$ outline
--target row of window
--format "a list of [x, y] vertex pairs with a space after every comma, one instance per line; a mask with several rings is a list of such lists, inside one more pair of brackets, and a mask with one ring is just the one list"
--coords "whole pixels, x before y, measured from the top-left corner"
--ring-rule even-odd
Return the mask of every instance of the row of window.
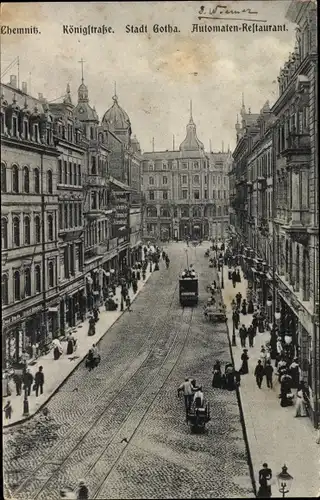
[[83, 221], [82, 208], [82, 203], [80, 202], [62, 203], [62, 201], [59, 205], [59, 229], [70, 229], [82, 226]]
[[[211, 207], [205, 207], [203, 213], [200, 207], [193, 207], [190, 211], [189, 207], [182, 207], [180, 210], [180, 217], [186, 218], [193, 217], [197, 217], [199, 218], [203, 216], [206, 217], [228, 215], [229, 210], [227, 206], [223, 207], [217, 207], [213, 206]], [[172, 217], [177, 218], [179, 217], [178, 213], [178, 209], [175, 208], [171, 213], [169, 209], [164, 207], [160, 207], [160, 217]], [[147, 207], [147, 217], [158, 217], [158, 211], [156, 207]]]
[[0, 121], [1, 133], [5, 132], [9, 133], [11, 137], [20, 138], [40, 143], [44, 141], [49, 145], [53, 145], [53, 138], [52, 125], [48, 123], [46, 127], [45, 134], [41, 139], [40, 132], [39, 123], [33, 123], [26, 118], [19, 120], [18, 116], [14, 115], [10, 118], [10, 114], [1, 113]]
[[[217, 176], [217, 184], [221, 184], [222, 181], [225, 187], [227, 184], [227, 178], [225, 177]], [[200, 183], [200, 176], [198, 175], [194, 175], [192, 179], [193, 183], [199, 185]], [[188, 179], [189, 179], [187, 175], [182, 175], [181, 178], [181, 182], [183, 185], [188, 184]], [[167, 186], [168, 182], [168, 177], [163, 175], [162, 180], [162, 184]], [[155, 183], [155, 178], [151, 176], [149, 178], [149, 185], [154, 185]], [[207, 175], [205, 175], [204, 178], [204, 184], [207, 184]], [[212, 184], [215, 184], [215, 180], [216, 180], [213, 176], [212, 178]]]
[[[22, 168], [22, 186], [20, 180], [20, 171], [17, 165], [13, 165], [10, 170], [11, 174], [11, 192], [15, 193], [19, 193], [21, 192], [29, 194], [31, 192], [36, 194], [40, 194], [40, 172], [39, 168], [34, 168], [33, 170], [32, 185], [31, 184], [30, 168], [26, 166]], [[1, 162], [1, 193], [8, 193], [8, 187], [7, 168], [5, 164]], [[47, 193], [52, 194], [53, 192], [53, 174], [51, 170], [48, 170], [46, 174], [47, 180], [46, 185]]]
[[58, 162], [58, 180], [59, 184], [73, 185], [77, 186], [81, 186], [82, 181], [81, 174], [81, 164], [78, 164], [59, 159]]
[[108, 220], [103, 221], [99, 221], [91, 223], [87, 226], [84, 235], [85, 248], [93, 246], [99, 244], [104, 241], [108, 236]]
[[[39, 215], [35, 215], [32, 220], [30, 216], [18, 217], [20, 216], [13, 216], [12, 221], [12, 246], [16, 248], [21, 246], [41, 243], [41, 220]], [[1, 223], [2, 249], [8, 249], [9, 242], [8, 241], [8, 220], [2, 217]], [[47, 227], [46, 238], [50, 241], [54, 241], [54, 219], [52, 214], [47, 214]], [[22, 230], [21, 223], [23, 219], [23, 228]], [[31, 225], [33, 221], [33, 228]]]
[[[144, 166], [143, 170], [146, 171], [168, 170], [172, 170], [173, 162], [174, 161], [163, 162], [159, 160], [155, 160], [155, 164], [147, 162], [149, 161], [144, 161]], [[200, 162], [196, 161], [194, 161], [191, 166], [191, 168], [196, 169], [200, 169]], [[188, 169], [188, 162], [184, 162], [180, 164], [180, 165], [182, 169]]]
[[[13, 298], [15, 302], [31, 296], [33, 294], [40, 293], [42, 288], [41, 266], [36, 264], [32, 273], [29, 267], [24, 269], [23, 271], [15, 270], [13, 274]], [[9, 279], [8, 274], [4, 273], [2, 276], [2, 305], [9, 305]], [[49, 260], [47, 270], [47, 274], [46, 287], [51, 288], [55, 286], [55, 281], [54, 262]]]
[[[228, 192], [224, 190], [214, 190], [212, 193], [212, 199], [228, 199]], [[189, 191], [186, 189], [182, 189], [181, 194], [181, 198], [184, 199], [189, 199], [190, 195], [189, 196]], [[200, 191], [198, 190], [193, 190], [192, 195], [191, 195], [194, 200], [197, 200], [201, 199], [200, 196]], [[168, 192], [169, 191], [159, 191], [160, 195], [163, 200], [167, 200], [169, 199]], [[149, 200], [154, 201], [155, 199], [155, 191], [150, 191], [148, 192], [149, 198]], [[208, 192], [209, 191], [205, 190], [204, 191], [203, 199], [208, 199]]]

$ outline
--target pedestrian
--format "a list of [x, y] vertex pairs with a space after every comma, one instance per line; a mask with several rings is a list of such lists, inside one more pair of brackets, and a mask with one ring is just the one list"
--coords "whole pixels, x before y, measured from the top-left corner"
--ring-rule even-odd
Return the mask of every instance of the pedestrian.
[[132, 312], [131, 305], [131, 300], [129, 294], [128, 294], [126, 298], [126, 306], [129, 312]]
[[243, 299], [242, 304], [241, 314], [246, 315], [247, 313], [247, 304], [246, 299]]
[[214, 363], [213, 372], [212, 387], [215, 388], [221, 388], [221, 366], [220, 361], [217, 360], [215, 364]]
[[16, 390], [16, 394], [17, 396], [21, 395], [22, 384], [23, 380], [21, 375], [20, 374], [15, 372], [13, 378], [15, 384]]
[[241, 305], [242, 295], [239, 291], [236, 295], [236, 300], [237, 306], [240, 310]]
[[31, 375], [30, 369], [27, 369], [24, 375], [23, 381], [24, 385], [24, 389], [26, 390], [27, 394], [28, 397], [29, 395], [30, 397], [32, 384], [34, 379], [32, 373]]
[[58, 360], [60, 357], [63, 351], [62, 345], [61, 344], [59, 340], [60, 339], [54, 338], [52, 342], [54, 348], [53, 349], [54, 360]]
[[192, 381], [187, 377], [186, 377], [184, 382], [179, 386], [178, 391], [178, 397], [181, 391], [183, 391], [185, 404], [185, 407], [187, 414], [190, 410], [191, 406], [195, 389], [193, 385], [192, 386]]
[[3, 410], [5, 414], [5, 420], [8, 424], [11, 419], [13, 411], [12, 408], [11, 402], [9, 399], [6, 404]]
[[267, 463], [263, 463], [263, 467], [259, 472], [259, 483], [260, 487], [259, 488], [258, 494], [257, 496], [261, 498], [270, 498], [271, 496], [271, 487], [269, 483], [272, 478], [272, 472]]
[[133, 279], [132, 284], [133, 293], [136, 294], [137, 292], [138, 286], [137, 279]]
[[260, 355], [259, 355], [261, 363], [263, 367], [264, 368], [265, 368], [267, 359], [265, 347], [263, 345], [261, 348]]
[[248, 353], [247, 349], [243, 349], [243, 354], [242, 352], [241, 358], [242, 364], [240, 370], [239, 370], [242, 375], [247, 374], [249, 373], [248, 364], [249, 356], [248, 358], [247, 351]]
[[236, 278], [238, 283], [241, 283], [241, 280], [240, 271], [241, 270], [237, 269], [236, 274]]
[[67, 355], [71, 355], [74, 351], [75, 345], [75, 340], [72, 334], [72, 332], [70, 332], [67, 341]]
[[266, 377], [267, 387], [272, 389], [273, 387], [273, 373], [274, 369], [273, 368], [270, 360], [269, 359], [266, 363], [265, 372]]
[[249, 347], [253, 348], [254, 346], [254, 341], [255, 333], [252, 323], [248, 328], [247, 332], [249, 343]]
[[43, 368], [44, 367], [40, 366], [38, 371], [35, 375], [35, 385], [36, 397], [38, 397], [39, 389], [40, 387], [40, 392], [41, 396], [43, 394], [44, 376], [43, 372]]
[[89, 492], [88, 488], [83, 480], [82, 479], [79, 483], [78, 493], [77, 500], [88, 500], [89, 498]]
[[289, 374], [291, 375], [292, 379], [292, 387], [294, 388], [298, 388], [300, 380], [299, 381], [300, 377], [299, 366], [297, 358], [295, 358], [289, 367]]
[[95, 335], [96, 331], [95, 327], [95, 323], [96, 323], [95, 319], [93, 315], [92, 314], [89, 318], [89, 323], [88, 336], [92, 336]]
[[244, 324], [243, 324], [239, 331], [239, 334], [241, 343], [241, 347], [246, 347], [247, 330]]
[[264, 367], [263, 367], [260, 359], [259, 359], [255, 368], [254, 374], [256, 379], [256, 382], [259, 388], [260, 390], [263, 379], [264, 373]]
[[252, 299], [251, 298], [248, 302], [248, 314], [252, 314], [254, 312], [254, 308]]
[[291, 389], [292, 380], [291, 375], [290, 377], [286, 371], [281, 377], [280, 382], [281, 386], [280, 393], [280, 403], [281, 407], [283, 407], [292, 406], [293, 402], [293, 395]]
[[233, 284], [233, 288], [236, 288], [237, 279], [237, 275], [235, 270], [234, 270], [231, 275], [232, 283]]
[[235, 327], [235, 329], [238, 329], [239, 327], [239, 323], [240, 317], [238, 309], [236, 309], [233, 313], [233, 315], [232, 316]]
[[235, 389], [235, 372], [234, 367], [232, 363], [227, 363], [225, 366], [225, 372], [224, 376], [225, 384], [226, 389], [230, 390], [230, 391]]
[[94, 307], [93, 310], [93, 316], [95, 323], [97, 323], [99, 319], [99, 314], [100, 312], [98, 307]]
[[307, 409], [307, 405], [306, 390], [304, 382], [302, 382], [299, 386], [296, 396], [296, 400], [295, 409], [296, 407], [295, 417], [303, 417], [308, 416]]

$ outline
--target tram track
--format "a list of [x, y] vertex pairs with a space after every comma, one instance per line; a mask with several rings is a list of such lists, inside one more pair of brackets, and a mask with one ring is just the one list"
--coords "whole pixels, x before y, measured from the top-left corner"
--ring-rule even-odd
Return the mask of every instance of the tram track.
[[[16, 499], [20, 498], [24, 500], [28, 498], [32, 499], [39, 498], [46, 485], [51, 479], [63, 466], [90, 434], [99, 424], [107, 413], [109, 409], [113, 407], [120, 394], [126, 391], [126, 389], [148, 362], [152, 356], [156, 354], [157, 346], [164, 339], [157, 337], [158, 325], [162, 320], [158, 316], [152, 323], [149, 335], [135, 356], [135, 360], [131, 361], [128, 366], [134, 366], [132, 374], [127, 365], [122, 371], [117, 381], [117, 393], [113, 397], [109, 398], [110, 392], [108, 389], [99, 394], [94, 402], [91, 402], [91, 406], [97, 404], [103, 408], [95, 417], [87, 429], [78, 436], [77, 428], [71, 429], [63, 438], [63, 442], [57, 444], [41, 462], [36, 468], [29, 472], [28, 478], [21, 483], [18, 488], [13, 491]], [[178, 287], [178, 282], [173, 290], [167, 310], [166, 321], [167, 322], [174, 305], [176, 292]], [[37, 477], [43, 485], [29, 496], [28, 493], [28, 487], [33, 489], [32, 485], [34, 477]], [[108, 397], [108, 401], [106, 405], [101, 401], [104, 397]], [[108, 356], [112, 355], [113, 351], [109, 351]], [[88, 423], [92, 416], [87, 416]], [[46, 494], [43, 498], [47, 499], [50, 498]], [[46, 474], [46, 470], [49, 470], [49, 477]], [[63, 456], [57, 457], [63, 451]], [[56, 498], [56, 494], [51, 498]], [[70, 450], [68, 444], [71, 444]]]

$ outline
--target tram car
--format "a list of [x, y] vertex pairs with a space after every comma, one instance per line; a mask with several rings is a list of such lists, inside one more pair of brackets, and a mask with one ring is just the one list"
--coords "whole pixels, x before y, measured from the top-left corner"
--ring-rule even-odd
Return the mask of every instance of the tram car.
[[194, 405], [190, 409], [187, 414], [187, 420], [190, 427], [191, 432], [195, 432], [204, 431], [206, 424], [211, 420], [210, 411], [210, 406], [208, 401], [205, 406], [198, 408]]
[[188, 271], [183, 273], [179, 278], [179, 298], [181, 306], [193, 306], [198, 304], [198, 278], [197, 274], [193, 271]]

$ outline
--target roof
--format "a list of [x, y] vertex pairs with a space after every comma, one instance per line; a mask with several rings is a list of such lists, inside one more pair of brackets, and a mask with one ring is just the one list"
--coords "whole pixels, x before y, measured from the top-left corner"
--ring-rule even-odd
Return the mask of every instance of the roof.
[[1, 94], [4, 100], [11, 104], [13, 100], [14, 95], [16, 100], [16, 105], [20, 107], [20, 108], [24, 108], [26, 102], [27, 103], [29, 110], [33, 111], [36, 106], [37, 106], [39, 113], [43, 113], [44, 111], [43, 107], [43, 103], [38, 99], [31, 96], [23, 92], [19, 89], [12, 87], [9, 85], [1, 83], [0, 87], [1, 89]]
[[115, 131], [120, 130], [124, 130], [131, 129], [131, 123], [128, 114], [119, 106], [118, 102], [118, 98], [115, 94], [112, 99], [114, 100], [113, 104], [105, 113], [102, 120], [102, 123], [107, 123], [111, 130]]
[[196, 132], [196, 127], [191, 114], [189, 122], [186, 128], [186, 137], [182, 143], [181, 144], [179, 149], [182, 151], [189, 151], [187, 152], [193, 151], [204, 150], [204, 146], [202, 142], [198, 139]]

